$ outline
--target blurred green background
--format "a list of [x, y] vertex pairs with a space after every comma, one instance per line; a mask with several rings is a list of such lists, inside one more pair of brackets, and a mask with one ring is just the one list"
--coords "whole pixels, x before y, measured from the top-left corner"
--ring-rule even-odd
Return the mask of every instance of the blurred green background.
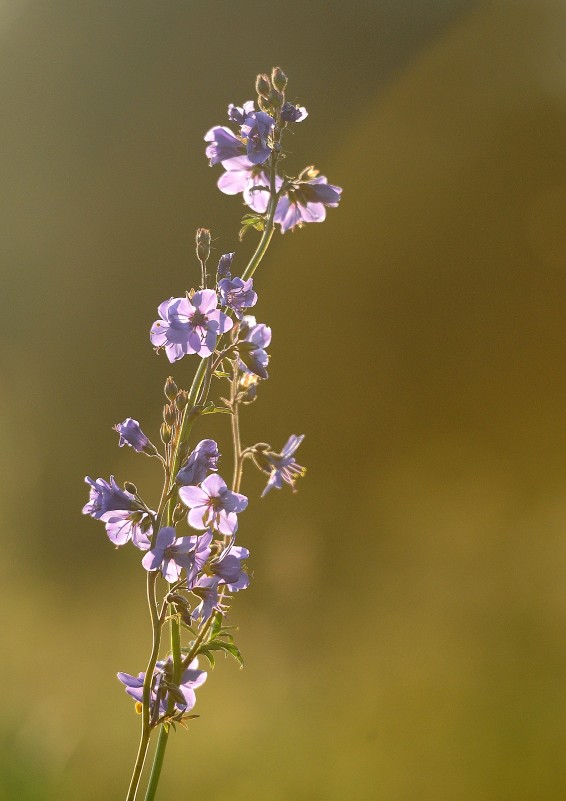
[[[274, 492], [259, 504], [260, 476], [248, 472], [244, 489], [254, 501], [242, 520], [240, 541], [252, 549], [253, 585], [237, 597], [235, 616], [247, 668], [222, 660], [198, 696], [198, 722], [172, 739], [159, 798], [289, 801], [562, 801], [566, 795], [566, 9], [564, 1], [368, 0], [269, 3], [126, 0], [1, 0], [0, 7], [2, 206], [0, 385], [3, 656], [0, 793], [1, 801], [113, 801], [124, 796], [137, 744], [138, 722], [114, 672], [142, 670], [150, 647], [143, 578], [134, 549], [113, 552], [101, 525], [81, 516], [86, 474], [132, 480], [152, 499], [159, 465], [117, 445], [112, 425], [131, 415], [156, 437], [168, 362], [152, 353], [147, 335], [159, 302], [199, 281], [192, 240], [196, 226], [212, 227], [217, 255], [236, 248], [239, 267], [252, 251], [254, 235], [237, 244], [241, 203], [218, 192], [203, 152], [203, 132], [224, 121], [226, 104], [251, 98], [255, 74], [279, 63], [290, 76], [290, 95], [311, 111], [291, 142], [290, 171], [314, 162], [344, 193], [341, 208], [329, 211], [327, 221], [276, 239], [258, 277], [258, 317], [274, 327], [270, 376], [257, 403], [243, 414], [244, 439], [282, 445], [291, 432], [307, 434], [298, 459], [310, 468], [297, 496]], [[198, 434], [219, 436], [230, 473], [224, 418]], [[190, 381], [191, 361], [183, 360], [171, 371], [182, 386]]]

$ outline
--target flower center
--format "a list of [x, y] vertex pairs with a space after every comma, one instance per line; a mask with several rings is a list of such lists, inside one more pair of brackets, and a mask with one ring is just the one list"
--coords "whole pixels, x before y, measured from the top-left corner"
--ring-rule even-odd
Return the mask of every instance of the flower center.
[[190, 318], [191, 324], [194, 327], [199, 327], [204, 325], [209, 319], [201, 312], [197, 310]]

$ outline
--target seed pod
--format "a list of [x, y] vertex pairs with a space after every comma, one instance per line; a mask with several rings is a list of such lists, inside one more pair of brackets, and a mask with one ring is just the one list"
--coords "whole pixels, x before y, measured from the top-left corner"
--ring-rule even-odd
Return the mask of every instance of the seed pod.
[[287, 77], [283, 71], [280, 67], [274, 67], [272, 71], [271, 80], [274, 88], [280, 92], [282, 92], [285, 90], [287, 83]]
[[163, 423], [160, 429], [160, 433], [161, 439], [164, 444], [169, 444], [172, 438], [172, 431], [170, 427], [165, 423]]
[[181, 412], [186, 406], [188, 402], [188, 398], [189, 398], [187, 390], [180, 390], [177, 395], [175, 399], [175, 404]]
[[167, 404], [164, 408], [163, 413], [163, 417], [165, 422], [170, 426], [174, 426], [176, 422], [177, 416], [177, 410], [173, 404]]
[[211, 235], [209, 229], [199, 228], [196, 233], [196, 250], [199, 261], [203, 264], [207, 263], [210, 253]]
[[165, 396], [167, 397], [169, 401], [173, 401], [178, 393], [178, 388], [175, 382], [171, 376], [169, 376], [166, 381], [164, 391]]
[[258, 95], [266, 99], [269, 99], [271, 88], [270, 80], [268, 76], [264, 74], [259, 74], [256, 79], [256, 90]]

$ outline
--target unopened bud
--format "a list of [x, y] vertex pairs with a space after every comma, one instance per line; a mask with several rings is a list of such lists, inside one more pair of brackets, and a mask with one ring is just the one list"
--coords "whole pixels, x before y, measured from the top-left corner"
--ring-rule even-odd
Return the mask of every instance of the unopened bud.
[[172, 436], [172, 430], [166, 423], [162, 423], [160, 430], [160, 434], [162, 442], [166, 445], [170, 443]]
[[259, 96], [268, 99], [271, 91], [271, 85], [270, 80], [268, 76], [264, 74], [259, 74], [256, 79], [256, 90]]
[[176, 396], [178, 392], [178, 388], [175, 382], [171, 376], [169, 376], [166, 381], [164, 389], [164, 394], [170, 401], [174, 401]]
[[131, 482], [125, 482], [124, 487], [126, 491], [134, 495], [137, 495], [137, 489], [135, 485]]
[[170, 426], [174, 426], [176, 422], [177, 416], [177, 412], [173, 404], [167, 404], [164, 408], [163, 413], [163, 417], [165, 422]]
[[175, 399], [175, 404], [180, 411], [183, 411], [187, 405], [189, 397], [187, 390], [180, 390], [177, 395]]
[[209, 258], [210, 252], [211, 237], [210, 230], [205, 228], [198, 228], [196, 234], [196, 250], [198, 259], [201, 263], [205, 264]]
[[272, 71], [271, 80], [273, 85], [275, 89], [281, 92], [285, 90], [287, 83], [287, 77], [283, 71], [280, 67], [274, 67]]
[[258, 99], [258, 105], [260, 109], [261, 110], [267, 113], [271, 112], [271, 108], [269, 102], [269, 101], [261, 96], [259, 96]]

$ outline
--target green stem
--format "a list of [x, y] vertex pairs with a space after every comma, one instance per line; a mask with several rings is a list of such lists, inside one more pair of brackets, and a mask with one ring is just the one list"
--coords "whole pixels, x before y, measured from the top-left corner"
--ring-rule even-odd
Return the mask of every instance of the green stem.
[[158, 572], [148, 572], [147, 579], [147, 597], [152, 623], [152, 634], [153, 638], [152, 649], [145, 676], [143, 688], [142, 721], [142, 726], [139, 746], [126, 801], [134, 801], [137, 791], [148, 749], [151, 734], [150, 703], [151, 686], [156, 662], [158, 657], [160, 644], [162, 623], [157, 606], [155, 594], [155, 588]]
[[156, 749], [150, 778], [145, 797], [145, 801], [153, 801], [159, 781], [167, 744], [169, 733], [169, 728], [162, 725], [160, 731]]

